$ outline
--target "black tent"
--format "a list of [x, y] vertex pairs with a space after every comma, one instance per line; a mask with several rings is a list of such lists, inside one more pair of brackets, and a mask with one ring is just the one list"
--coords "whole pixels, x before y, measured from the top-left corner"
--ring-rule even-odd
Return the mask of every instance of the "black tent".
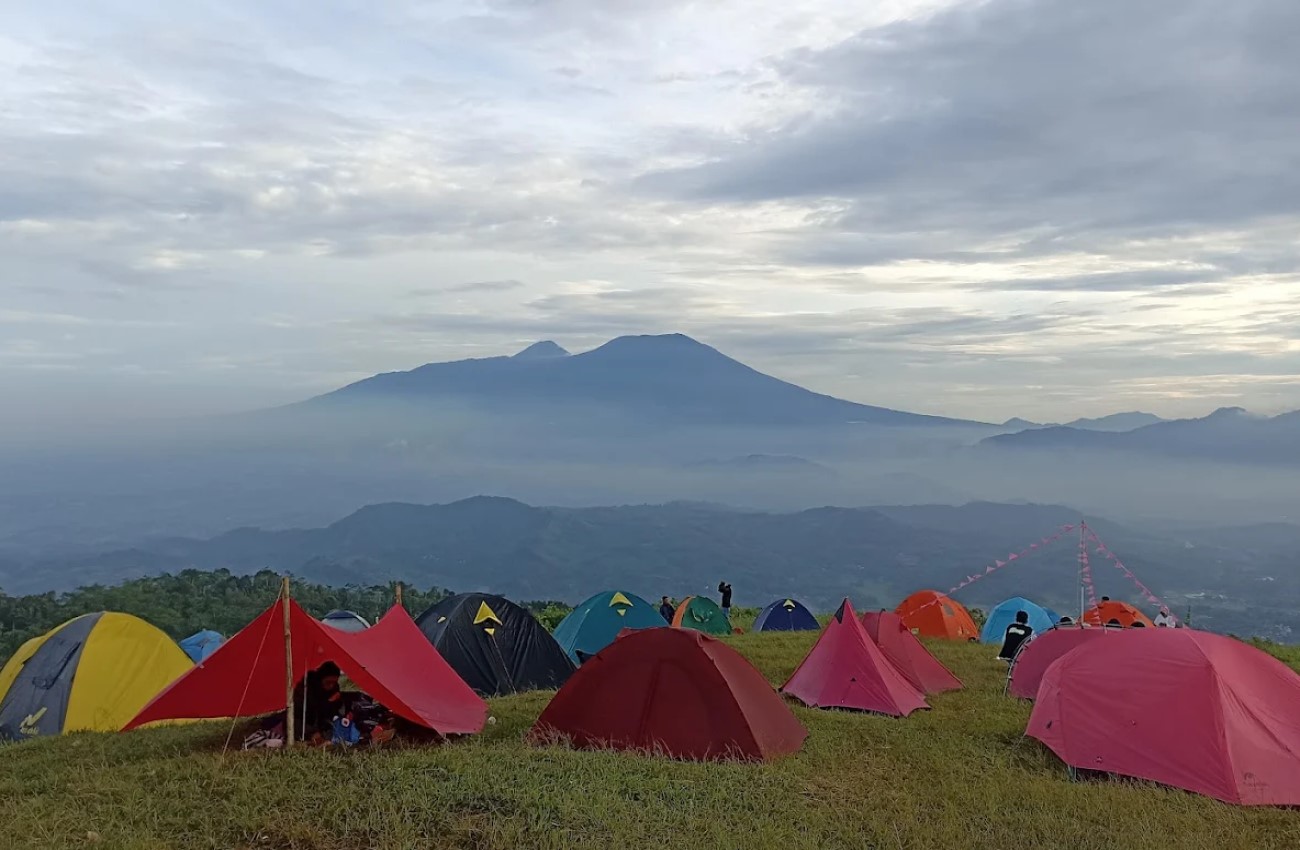
[[499, 596], [479, 593], [468, 593], [449, 597], [429, 608], [416, 619], [417, 624], [441, 655], [472, 688], [483, 695], [500, 695], [529, 690], [559, 688], [574, 671], [573, 663], [555, 640], [527, 610]]

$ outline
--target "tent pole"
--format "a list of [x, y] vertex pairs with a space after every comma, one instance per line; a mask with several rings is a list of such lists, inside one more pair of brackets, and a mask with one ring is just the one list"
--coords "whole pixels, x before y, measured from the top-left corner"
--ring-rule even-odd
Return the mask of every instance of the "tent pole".
[[283, 628], [285, 659], [285, 683], [286, 705], [285, 718], [286, 746], [292, 746], [295, 740], [295, 722], [293, 700], [294, 677], [293, 672], [293, 653], [290, 622], [290, 596], [289, 579], [286, 575], [282, 580], [281, 595], [283, 615]]
[[1085, 533], [1086, 525], [1081, 518], [1079, 525], [1079, 615], [1078, 623], [1082, 624], [1086, 613], [1084, 569], [1085, 557]]
[[395, 591], [395, 603], [399, 606], [403, 606], [403, 586], [400, 582], [396, 584]]

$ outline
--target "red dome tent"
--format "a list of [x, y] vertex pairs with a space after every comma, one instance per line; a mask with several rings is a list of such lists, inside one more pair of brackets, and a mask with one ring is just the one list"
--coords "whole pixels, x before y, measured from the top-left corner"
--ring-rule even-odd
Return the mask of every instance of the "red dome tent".
[[862, 623], [868, 635], [876, 644], [883, 654], [914, 688], [927, 695], [963, 688], [962, 682], [931, 654], [903, 623], [897, 614], [887, 611], [867, 612], [862, 615]]
[[1103, 626], [1116, 619], [1123, 628], [1129, 628], [1136, 622], [1140, 622], [1146, 627], [1153, 627], [1153, 622], [1137, 608], [1127, 603], [1113, 600], [1105, 600], [1084, 612], [1081, 619], [1086, 624], [1094, 626]]
[[307, 673], [328, 661], [334, 661], [353, 683], [399, 716], [443, 735], [481, 732], [486, 720], [487, 706], [437, 653], [404, 609], [397, 605], [369, 629], [353, 633], [336, 630], [314, 619], [289, 599], [291, 652], [287, 654], [282, 633], [285, 599], [281, 599], [197, 666], [187, 672], [143, 708], [125, 729], [160, 720], [256, 716], [286, 709], [286, 655], [292, 655], [292, 683], [299, 684]]
[[529, 736], [539, 744], [560, 736], [579, 746], [637, 750], [694, 760], [746, 759], [763, 760], [798, 751], [808, 733], [762, 675], [734, 649], [700, 631], [670, 628], [628, 631], [579, 667], [540, 715]]
[[947, 595], [933, 590], [922, 590], [909, 595], [895, 610], [910, 631], [923, 636], [959, 640], [979, 640], [979, 630], [965, 608]]
[[1043, 678], [1026, 733], [1039, 739], [1070, 766], [1146, 779], [1241, 805], [1300, 805], [1300, 677], [1282, 662], [1236, 639], [1188, 629], [1117, 633], [1075, 648], [1052, 664]]
[[1060, 625], [1034, 635], [1019, 648], [1009, 668], [1008, 692], [1015, 697], [1032, 700], [1036, 697], [1042, 678], [1051, 664], [1064, 655], [1086, 642], [1110, 636], [1122, 634], [1113, 629], [1086, 627], [1075, 625]]
[[895, 716], [906, 716], [915, 710], [928, 707], [922, 693], [895, 668], [871, 639], [846, 598], [828, 623], [815, 645], [781, 690], [812, 707], [857, 709]]

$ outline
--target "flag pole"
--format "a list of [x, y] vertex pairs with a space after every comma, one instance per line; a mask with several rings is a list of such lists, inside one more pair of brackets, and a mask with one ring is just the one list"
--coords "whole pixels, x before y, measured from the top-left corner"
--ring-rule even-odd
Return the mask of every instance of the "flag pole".
[[281, 591], [281, 598], [283, 614], [283, 629], [285, 660], [285, 690], [286, 702], [285, 719], [286, 747], [292, 745], [295, 740], [295, 724], [293, 700], [294, 681], [293, 660], [293, 651], [291, 634], [290, 597], [290, 579], [286, 576], [282, 578]]

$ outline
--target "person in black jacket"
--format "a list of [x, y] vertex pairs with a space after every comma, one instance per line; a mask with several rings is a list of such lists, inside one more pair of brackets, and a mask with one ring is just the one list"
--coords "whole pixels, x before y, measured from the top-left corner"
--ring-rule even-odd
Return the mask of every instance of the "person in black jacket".
[[1022, 610], [1017, 612], [1013, 623], [1007, 626], [1004, 635], [1004, 641], [997, 657], [1001, 660], [1008, 661], [1012, 660], [1020, 646], [1033, 635], [1033, 629], [1028, 623], [1028, 613]]
[[659, 611], [661, 615], [668, 623], [672, 623], [675, 612], [675, 608], [669, 596], [662, 596]]
[[721, 596], [721, 607], [725, 615], [729, 618], [732, 600], [732, 586], [728, 583], [724, 581], [719, 583], [718, 590]]

